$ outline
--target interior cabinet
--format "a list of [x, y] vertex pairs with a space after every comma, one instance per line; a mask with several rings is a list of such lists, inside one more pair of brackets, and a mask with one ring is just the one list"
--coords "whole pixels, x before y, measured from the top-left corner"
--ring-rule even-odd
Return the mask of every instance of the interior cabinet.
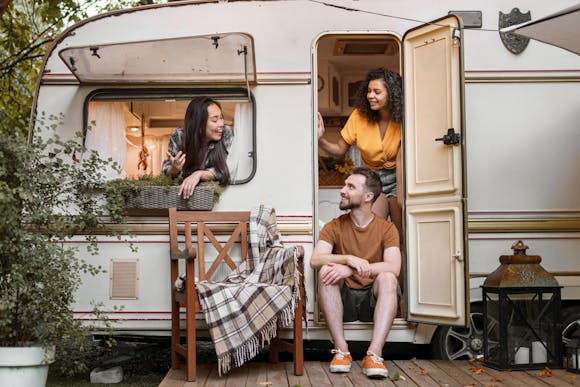
[[340, 75], [337, 68], [332, 63], [328, 62], [319, 66], [318, 79], [318, 107], [320, 112], [324, 115], [330, 115], [339, 114], [342, 108], [341, 81]]

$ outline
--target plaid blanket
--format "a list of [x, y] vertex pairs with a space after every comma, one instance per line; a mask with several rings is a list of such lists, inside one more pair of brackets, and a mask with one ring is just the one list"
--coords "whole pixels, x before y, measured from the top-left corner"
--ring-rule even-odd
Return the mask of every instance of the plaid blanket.
[[275, 212], [273, 208], [262, 205], [251, 210], [250, 225], [250, 257], [244, 262], [223, 281], [218, 283], [200, 281], [196, 285], [204, 315], [208, 325], [210, 335], [214, 342], [218, 361], [218, 370], [220, 375], [227, 373], [232, 366], [237, 367], [256, 356], [265, 345], [276, 336], [277, 328], [287, 326], [293, 322], [295, 308], [299, 297], [298, 280], [299, 271], [295, 269], [298, 252], [297, 248], [284, 248], [277, 226]]

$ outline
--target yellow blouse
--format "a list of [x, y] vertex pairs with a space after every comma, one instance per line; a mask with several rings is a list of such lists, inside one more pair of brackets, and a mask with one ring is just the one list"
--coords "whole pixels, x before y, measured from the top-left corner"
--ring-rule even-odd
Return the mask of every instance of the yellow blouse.
[[351, 114], [346, 124], [342, 130], [341, 135], [345, 142], [350, 145], [356, 145], [360, 152], [362, 160], [367, 167], [371, 169], [394, 169], [396, 165], [396, 158], [399, 148], [401, 140], [401, 125], [391, 120], [381, 142], [379, 124], [367, 120], [356, 108]]

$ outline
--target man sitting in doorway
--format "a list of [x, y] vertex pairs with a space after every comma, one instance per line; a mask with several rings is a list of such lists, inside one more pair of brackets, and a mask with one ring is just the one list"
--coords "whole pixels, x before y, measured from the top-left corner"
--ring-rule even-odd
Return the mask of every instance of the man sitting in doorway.
[[310, 263], [314, 269], [319, 269], [319, 301], [335, 347], [332, 351], [334, 357], [330, 364], [330, 372], [350, 372], [352, 358], [344, 335], [343, 322], [360, 321], [374, 321], [372, 340], [362, 364], [363, 373], [369, 377], [388, 377], [388, 372], [383, 363], [382, 350], [396, 314], [399, 287], [397, 279], [401, 266], [398, 231], [392, 223], [373, 214], [371, 207], [381, 191], [381, 181], [376, 173], [366, 168], [359, 167], [354, 169], [341, 190], [340, 210], [351, 210], [335, 219], [324, 226], [320, 233], [319, 240], [314, 249]]

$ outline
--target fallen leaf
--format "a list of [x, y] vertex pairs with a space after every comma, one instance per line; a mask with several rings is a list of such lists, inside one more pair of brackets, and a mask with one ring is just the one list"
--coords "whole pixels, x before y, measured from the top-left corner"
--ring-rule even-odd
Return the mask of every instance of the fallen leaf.
[[417, 360], [416, 357], [414, 357], [410, 360], [412, 361], [416, 361]]
[[475, 366], [470, 366], [469, 369], [471, 372], [477, 374], [475, 375], [479, 375], [483, 373], [483, 369]]
[[575, 375], [568, 375], [568, 379], [569, 378], [573, 380], [576, 380], [577, 378], [577, 376]]
[[392, 381], [398, 381], [400, 378], [400, 374], [397, 372], [396, 372], [388, 378]]
[[465, 387], [474, 387], [475, 385], [475, 383], [471, 382], [473, 383], [470, 383], [464, 386]]
[[265, 386], [270, 386], [274, 383], [270, 382], [258, 382], [258, 385]]
[[552, 377], [553, 373], [548, 367], [546, 367], [537, 374], [541, 377]]
[[422, 370], [420, 373], [420, 375], [427, 376], [425, 375], [429, 375], [428, 371]]

